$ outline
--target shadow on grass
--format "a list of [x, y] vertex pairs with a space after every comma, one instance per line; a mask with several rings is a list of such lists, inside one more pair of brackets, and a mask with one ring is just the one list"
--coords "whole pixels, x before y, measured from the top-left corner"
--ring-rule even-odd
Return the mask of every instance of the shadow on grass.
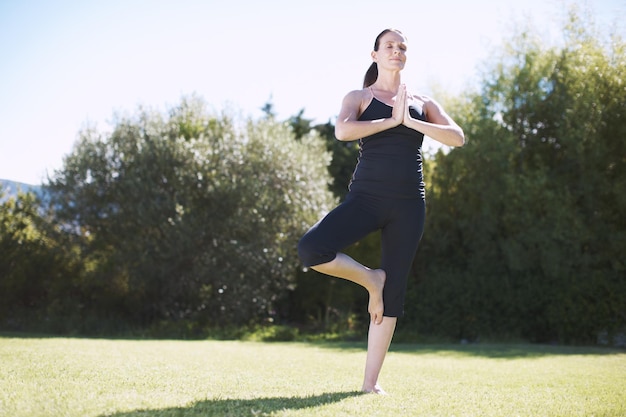
[[197, 402], [187, 407], [175, 407], [162, 409], [140, 410], [101, 415], [111, 417], [136, 417], [199, 416], [261, 416], [284, 410], [296, 410], [317, 407], [341, 401], [347, 398], [364, 395], [361, 391], [337, 392], [304, 397], [268, 397], [249, 399], [214, 399]]

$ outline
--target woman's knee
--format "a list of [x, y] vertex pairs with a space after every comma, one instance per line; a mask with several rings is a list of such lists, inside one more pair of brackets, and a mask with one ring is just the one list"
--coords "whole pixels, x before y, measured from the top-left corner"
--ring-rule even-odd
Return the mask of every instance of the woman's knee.
[[300, 259], [304, 262], [304, 259], [306, 259], [311, 250], [310, 239], [308, 238], [308, 234], [304, 234], [306, 235], [302, 236], [298, 243], [297, 248], [298, 254]]
[[303, 265], [308, 267], [331, 261], [336, 256], [336, 252], [327, 248], [317, 239], [311, 229], [298, 242], [297, 249], [299, 257]]
[[319, 251], [316, 241], [313, 236], [310, 229], [307, 233], [302, 236], [298, 243], [297, 248], [299, 257], [302, 262], [305, 266], [310, 266], [311, 264], [318, 255]]

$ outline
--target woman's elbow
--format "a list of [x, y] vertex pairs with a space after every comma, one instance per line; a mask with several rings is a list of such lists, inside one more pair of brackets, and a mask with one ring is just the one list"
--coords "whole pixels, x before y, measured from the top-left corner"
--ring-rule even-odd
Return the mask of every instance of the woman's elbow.
[[464, 146], [465, 142], [465, 136], [463, 131], [461, 130], [460, 129], [458, 141], [458, 145], [456, 146], [460, 147]]
[[350, 140], [350, 138], [347, 131], [343, 127], [338, 124], [335, 127], [335, 136], [337, 140], [342, 141]]
[[453, 146], [457, 147], [461, 147], [464, 146], [465, 142], [465, 136], [463, 130], [459, 127], [454, 138], [453, 142], [454, 142]]

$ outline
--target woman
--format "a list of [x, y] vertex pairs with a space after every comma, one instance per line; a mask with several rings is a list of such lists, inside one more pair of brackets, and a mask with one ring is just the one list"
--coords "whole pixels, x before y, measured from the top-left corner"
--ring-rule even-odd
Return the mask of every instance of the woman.
[[[425, 200], [421, 150], [424, 134], [448, 146], [463, 146], [464, 132], [434, 100], [424, 96], [409, 94], [401, 81], [401, 74], [406, 62], [407, 40], [399, 30], [386, 29], [377, 36], [371, 56], [373, 61], [365, 76], [363, 89], [349, 92], [344, 98], [335, 128], [337, 140], [346, 141], [359, 140], [360, 154], [345, 200], [308, 231], [299, 242], [298, 251], [304, 265], [325, 274], [349, 280], [361, 285], [368, 291], [370, 322], [363, 391], [380, 394], [385, 393], [378, 383], [378, 377], [395, 329], [397, 318], [402, 316], [408, 276], [423, 231], [425, 215]], [[340, 251], [376, 230], [381, 230], [382, 254], [380, 269], [370, 269]]]

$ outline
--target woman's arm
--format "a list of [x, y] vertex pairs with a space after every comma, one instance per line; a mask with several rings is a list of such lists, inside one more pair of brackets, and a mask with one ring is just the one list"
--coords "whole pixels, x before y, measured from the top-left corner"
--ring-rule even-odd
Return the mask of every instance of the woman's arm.
[[448, 114], [444, 110], [437, 102], [427, 97], [419, 97], [424, 103], [423, 108], [428, 122], [412, 118], [409, 113], [408, 106], [406, 106], [405, 115], [403, 124], [412, 129], [416, 130], [441, 143], [448, 146], [463, 146], [465, 142], [464, 132]]
[[335, 135], [338, 140], [345, 141], [350, 141], [355, 140], [392, 128], [401, 124], [404, 116], [405, 99], [395, 100], [398, 105], [394, 105], [391, 118], [387, 118], [369, 121], [359, 121], [358, 118], [363, 110], [363, 103], [368, 101], [366, 95], [369, 95], [366, 90], [356, 90], [349, 93], [344, 97], [341, 109], [335, 127]]

